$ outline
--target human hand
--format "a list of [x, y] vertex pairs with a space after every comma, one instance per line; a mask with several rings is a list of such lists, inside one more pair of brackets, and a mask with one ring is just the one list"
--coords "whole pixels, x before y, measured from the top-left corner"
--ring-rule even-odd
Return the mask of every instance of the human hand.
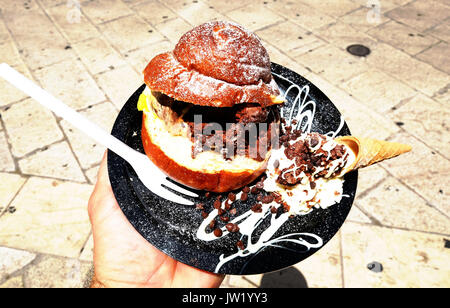
[[197, 287], [201, 288], [212, 287], [219, 287], [225, 276], [203, 271], [174, 260], [148, 243], [133, 227], [126, 218], [120, 208], [114, 196], [107, 171], [107, 159], [105, 154], [99, 170], [97, 183], [89, 201], [88, 209], [93, 231], [94, 243], [94, 267], [95, 275], [91, 287], [189, 287]]

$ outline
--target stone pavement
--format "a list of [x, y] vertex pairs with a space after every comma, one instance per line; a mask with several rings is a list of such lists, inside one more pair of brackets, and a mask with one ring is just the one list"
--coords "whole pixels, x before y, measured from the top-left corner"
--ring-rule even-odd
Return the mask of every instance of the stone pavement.
[[[413, 152], [361, 171], [357, 198], [347, 221], [332, 241], [312, 257], [286, 270], [265, 275], [227, 277], [222, 287], [292, 286], [298, 287], [450, 287], [450, 192], [448, 187], [450, 172], [450, 58], [450, 0], [308, 0], [224, 1], [202, 0], [97, 0], [93, 1], [55, 0], [0, 0], [0, 62], [6, 62], [106, 129], [110, 129], [118, 112], [127, 99], [142, 82], [141, 72], [149, 60], [158, 53], [171, 49], [182, 34], [194, 26], [212, 19], [235, 21], [256, 32], [270, 53], [272, 61], [284, 65], [311, 80], [339, 107], [354, 135], [399, 141], [413, 145]], [[4, 82], [0, 82], [0, 287], [83, 287], [89, 280], [92, 268], [92, 236], [86, 208], [104, 149], [59, 118]], [[352, 44], [363, 44], [371, 49], [371, 54], [364, 59], [348, 54], [345, 48]], [[382, 263], [382, 272], [370, 271], [367, 266], [373, 262]]]

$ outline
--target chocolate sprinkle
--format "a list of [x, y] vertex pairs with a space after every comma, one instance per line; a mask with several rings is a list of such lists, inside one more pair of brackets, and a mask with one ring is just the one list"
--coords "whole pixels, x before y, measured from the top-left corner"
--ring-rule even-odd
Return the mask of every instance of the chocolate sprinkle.
[[213, 234], [217, 237], [221, 237], [223, 233], [221, 229], [217, 228], [216, 228], [213, 233], [215, 233]]
[[239, 226], [236, 224], [232, 223], [228, 223], [226, 226], [227, 230], [232, 233], [235, 233], [239, 231]]
[[262, 199], [262, 202], [266, 204], [273, 202], [274, 198], [272, 195], [266, 195], [268, 196], [264, 196]]
[[223, 222], [227, 222], [231, 219], [227, 216], [221, 216], [220, 218]]
[[233, 193], [229, 193], [228, 195], [228, 199], [231, 201], [235, 201], [236, 199], [236, 195]]
[[243, 203], [244, 202], [248, 200], [248, 194], [244, 192], [243, 192], [240, 199]]
[[262, 212], [262, 204], [258, 203], [256, 203], [251, 209], [253, 212], [260, 213]]

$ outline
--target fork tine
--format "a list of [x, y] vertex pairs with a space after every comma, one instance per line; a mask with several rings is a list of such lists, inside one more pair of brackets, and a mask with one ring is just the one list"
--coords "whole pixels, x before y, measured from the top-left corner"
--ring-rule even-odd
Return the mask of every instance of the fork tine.
[[161, 183], [162, 184], [167, 187], [178, 192], [195, 198], [199, 197], [198, 194], [194, 193], [179, 186], [171, 182], [166, 179], [166, 180]]
[[177, 203], [185, 205], [192, 205], [195, 203], [182, 197], [170, 191], [162, 186], [157, 186], [159, 187], [153, 187], [152, 192], [156, 194], [160, 197], [168, 200]]

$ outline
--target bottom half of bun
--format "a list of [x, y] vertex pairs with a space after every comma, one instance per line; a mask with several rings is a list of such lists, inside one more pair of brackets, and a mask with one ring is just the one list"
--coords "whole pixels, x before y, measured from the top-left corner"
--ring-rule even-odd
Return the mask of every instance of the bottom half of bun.
[[192, 143], [190, 139], [184, 136], [174, 136], [167, 129], [163, 121], [157, 117], [155, 113], [151, 111], [149, 112], [143, 112], [142, 140], [145, 152], [155, 165], [171, 178], [182, 184], [195, 189], [216, 192], [223, 192], [235, 190], [249, 184], [258, 178], [266, 169], [268, 160], [270, 156], [270, 151], [267, 152], [266, 157], [262, 162], [248, 157], [236, 155], [233, 160], [224, 160], [222, 154], [214, 151], [207, 151], [196, 154], [195, 158], [192, 157]]

